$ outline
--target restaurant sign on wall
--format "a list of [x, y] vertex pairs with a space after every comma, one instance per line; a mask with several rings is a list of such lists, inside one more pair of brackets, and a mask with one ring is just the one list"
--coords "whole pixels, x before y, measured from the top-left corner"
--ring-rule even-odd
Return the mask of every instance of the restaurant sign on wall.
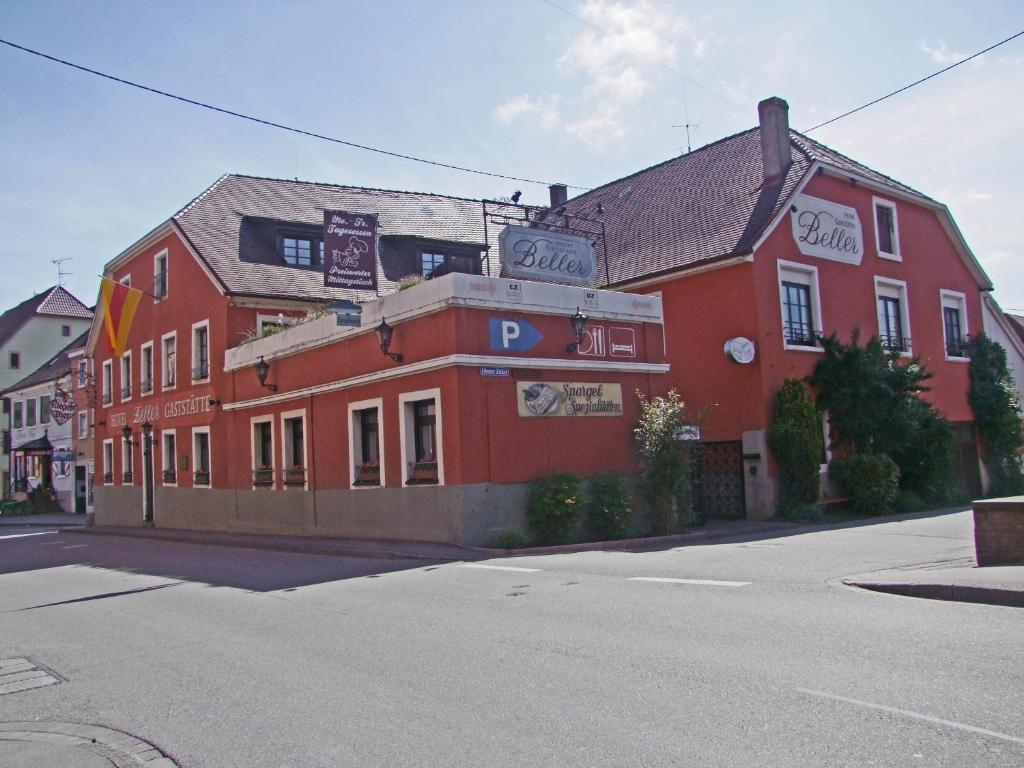
[[593, 243], [589, 239], [547, 230], [510, 225], [499, 234], [499, 248], [500, 260], [506, 274], [513, 278], [587, 286], [595, 280], [597, 264]]
[[517, 385], [518, 412], [520, 416], [530, 417], [541, 416], [621, 416], [623, 413], [621, 384], [606, 383], [520, 381]]
[[806, 195], [800, 194], [794, 196], [791, 212], [793, 234], [797, 247], [802, 254], [857, 265], [861, 263], [864, 249], [862, 230], [857, 211], [853, 208]]

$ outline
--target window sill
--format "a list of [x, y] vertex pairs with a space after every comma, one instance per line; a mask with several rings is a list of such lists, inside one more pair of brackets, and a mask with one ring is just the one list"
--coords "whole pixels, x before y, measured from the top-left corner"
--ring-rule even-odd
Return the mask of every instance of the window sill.
[[892, 261], [901, 262], [903, 257], [899, 254], [886, 253], [886, 252], [879, 250], [877, 252], [878, 257], [884, 259]]
[[822, 353], [825, 351], [822, 347], [815, 345], [812, 346], [808, 345], [797, 345], [788, 343], [784, 343], [784, 350], [789, 351], [807, 352], [816, 353]]
[[946, 355], [945, 360], [949, 362], [964, 363], [970, 363], [971, 359], [970, 357], [960, 356], [954, 356]]

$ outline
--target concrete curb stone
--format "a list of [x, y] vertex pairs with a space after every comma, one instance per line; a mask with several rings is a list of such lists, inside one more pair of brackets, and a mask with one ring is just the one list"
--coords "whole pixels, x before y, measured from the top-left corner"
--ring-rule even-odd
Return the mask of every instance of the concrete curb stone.
[[178, 764], [155, 745], [124, 732], [97, 725], [76, 723], [31, 721], [0, 723], [0, 741], [29, 741], [69, 747], [73, 749], [98, 747], [107, 750], [131, 764], [148, 768], [177, 768]]

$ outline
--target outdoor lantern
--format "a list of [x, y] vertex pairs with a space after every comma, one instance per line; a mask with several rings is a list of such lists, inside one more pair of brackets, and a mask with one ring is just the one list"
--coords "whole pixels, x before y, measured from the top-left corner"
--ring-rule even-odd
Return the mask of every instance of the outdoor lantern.
[[577, 351], [583, 339], [588, 318], [586, 315], [581, 312], [578, 306], [575, 314], [570, 318], [575, 336], [575, 341], [566, 346], [566, 351], [571, 353]]
[[152, 433], [153, 429], [153, 425], [147, 421], [141, 425], [143, 433], [145, 437], [149, 437]]
[[392, 328], [383, 317], [381, 322], [376, 328], [379, 345], [383, 354], [396, 362], [400, 363], [404, 360], [402, 353], [389, 352], [393, 333]]
[[257, 377], [261, 386], [269, 389], [275, 393], [277, 390], [277, 385], [265, 383], [269, 372], [270, 364], [266, 362], [262, 355], [259, 360], [255, 365]]
[[122, 430], [123, 437], [125, 442], [130, 445], [134, 445], [132, 438], [133, 432], [131, 426], [125, 425]]

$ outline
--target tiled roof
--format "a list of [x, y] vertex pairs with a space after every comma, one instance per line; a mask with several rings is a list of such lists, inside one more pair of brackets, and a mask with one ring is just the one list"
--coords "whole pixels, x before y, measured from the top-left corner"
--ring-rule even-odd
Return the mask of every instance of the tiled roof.
[[35, 314], [45, 314], [50, 316], [91, 318], [93, 313], [61, 286], [55, 286], [29, 298], [0, 315], [0, 348]]
[[[322, 227], [324, 209], [334, 209], [378, 214], [380, 236], [414, 236], [425, 239], [474, 244], [485, 250], [485, 242], [481, 201], [433, 194], [374, 189], [226, 174], [172, 218], [229, 294], [321, 301], [360, 297], [359, 292], [325, 288], [321, 271], [243, 261], [238, 254], [243, 216]], [[386, 279], [378, 264], [378, 280], [381, 292], [393, 289], [396, 284]], [[492, 271], [497, 274], [497, 257], [492, 260]], [[496, 232], [491, 231], [491, 240], [496, 243]]]
[[60, 351], [35, 371], [6, 389], [4, 394], [36, 385], [59, 379], [70, 371], [69, 354], [73, 351], [85, 347], [88, 339], [89, 331], [86, 331]]
[[839, 167], [917, 195], [921, 194], [798, 133], [790, 131], [792, 165], [783, 179], [769, 185], [764, 184], [759, 127], [721, 140], [590, 191], [567, 202], [567, 212], [594, 218], [597, 202], [602, 203], [608, 251], [607, 280], [604, 254], [598, 244], [599, 284], [618, 284], [730, 256], [748, 254], [816, 160]]

